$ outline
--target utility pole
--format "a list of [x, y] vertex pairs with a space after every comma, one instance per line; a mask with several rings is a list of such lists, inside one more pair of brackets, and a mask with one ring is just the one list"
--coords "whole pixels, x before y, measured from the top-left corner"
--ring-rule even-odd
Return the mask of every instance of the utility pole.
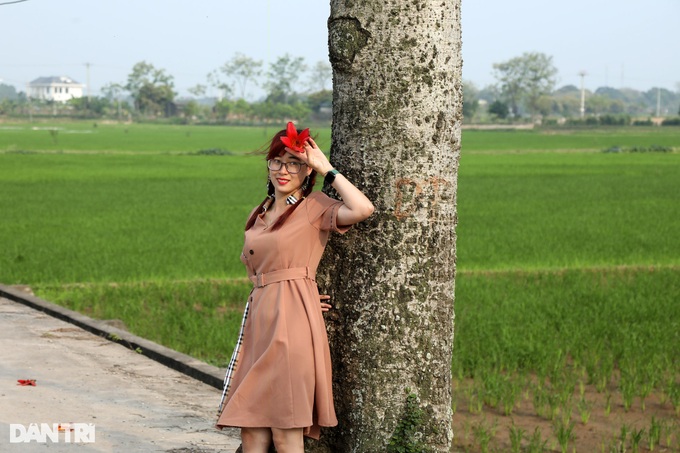
[[584, 71], [579, 72], [579, 74], [581, 78], [581, 98], [580, 113], [581, 119], [584, 119], [585, 115], [585, 96], [584, 81], [584, 77], [588, 74]]
[[87, 103], [89, 107], [90, 101], [90, 65], [91, 65], [89, 62], [85, 63], [86, 69], [86, 83]]
[[660, 117], [660, 87], [657, 87], [657, 101], [656, 112], [656, 116], [657, 118]]

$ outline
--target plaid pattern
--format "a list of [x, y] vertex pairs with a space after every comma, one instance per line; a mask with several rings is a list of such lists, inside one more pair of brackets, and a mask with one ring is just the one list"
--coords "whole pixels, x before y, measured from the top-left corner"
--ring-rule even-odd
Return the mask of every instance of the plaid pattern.
[[229, 364], [227, 370], [225, 377], [223, 391], [218, 411], [218, 416], [221, 414], [226, 397], [228, 394], [235, 369], [238, 362], [238, 358], [243, 340], [244, 332], [246, 321], [249, 311], [249, 300], [246, 304], [243, 316], [238, 339]]

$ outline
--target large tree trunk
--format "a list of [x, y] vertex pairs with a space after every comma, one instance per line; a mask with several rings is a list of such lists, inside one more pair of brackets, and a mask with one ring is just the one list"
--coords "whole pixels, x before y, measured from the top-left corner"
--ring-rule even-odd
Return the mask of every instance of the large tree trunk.
[[[321, 443], [312, 450], [337, 453], [352, 452], [364, 453], [394, 451], [450, 451], [453, 435], [451, 425], [451, 361], [453, 341], [457, 169], [459, 160], [462, 107], [460, 0], [331, 0], [331, 16], [328, 23], [331, 61], [334, 73], [331, 163], [366, 193], [376, 206], [375, 214], [342, 237], [334, 236], [327, 250], [319, 277], [321, 289], [330, 292], [336, 308], [327, 316], [334, 366], [334, 390], [340, 426], [324, 431]], [[388, 445], [403, 446], [405, 450], [391, 449]]]

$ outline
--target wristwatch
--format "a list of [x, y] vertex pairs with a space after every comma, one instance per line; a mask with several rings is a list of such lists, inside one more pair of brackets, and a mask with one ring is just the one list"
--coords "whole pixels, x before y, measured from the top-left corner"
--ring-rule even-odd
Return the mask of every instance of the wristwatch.
[[324, 178], [324, 182], [327, 184], [331, 185], [334, 181], [336, 177], [336, 175], [340, 174], [338, 170], [336, 169], [331, 169], [331, 170], [327, 172]]

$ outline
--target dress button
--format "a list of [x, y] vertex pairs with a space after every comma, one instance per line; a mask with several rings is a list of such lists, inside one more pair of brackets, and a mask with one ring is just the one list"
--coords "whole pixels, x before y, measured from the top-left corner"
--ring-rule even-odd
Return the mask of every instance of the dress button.
[[250, 255], [253, 255], [254, 253], [255, 252], [251, 249], [252, 250], [249, 250]]

